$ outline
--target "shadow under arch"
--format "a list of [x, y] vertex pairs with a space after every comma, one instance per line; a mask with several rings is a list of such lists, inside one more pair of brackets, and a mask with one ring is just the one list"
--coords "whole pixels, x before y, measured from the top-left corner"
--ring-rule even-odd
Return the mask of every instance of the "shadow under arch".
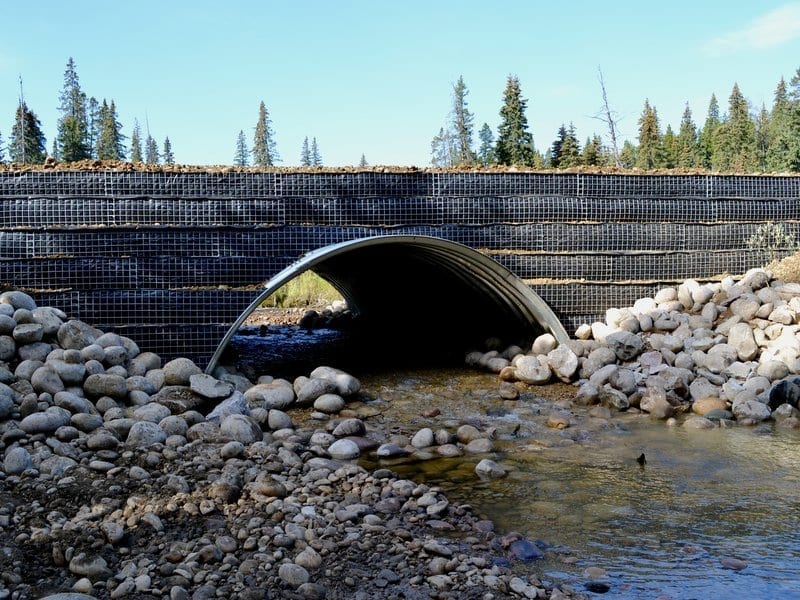
[[442, 344], [463, 351], [466, 345], [494, 336], [524, 344], [544, 332], [550, 332], [561, 344], [570, 339], [560, 321], [544, 301], [507, 268], [468, 246], [430, 236], [386, 235], [336, 243], [310, 252], [269, 280], [262, 291], [231, 326], [221, 341], [206, 368], [207, 374], [214, 371], [224, 351], [247, 317], [271, 295], [289, 281], [309, 269], [331, 283], [343, 297], [365, 331], [379, 332], [387, 344], [408, 344], [410, 348], [430, 344]]

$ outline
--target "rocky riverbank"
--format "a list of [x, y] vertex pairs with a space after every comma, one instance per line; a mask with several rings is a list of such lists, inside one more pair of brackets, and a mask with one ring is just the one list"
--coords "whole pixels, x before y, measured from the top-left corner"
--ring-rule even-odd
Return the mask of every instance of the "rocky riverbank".
[[[515, 576], [507, 565], [537, 558], [535, 546], [516, 535], [500, 535], [468, 507], [451, 503], [439, 489], [399, 478], [388, 469], [364, 470], [351, 459], [375, 445], [382, 436], [346, 405], [360, 393], [358, 379], [325, 366], [292, 382], [263, 377], [255, 382], [221, 369], [210, 377], [186, 358], [163, 363], [157, 355], [140, 351], [134, 340], [96, 329], [52, 307], [38, 307], [30, 297], [17, 291], [0, 294], [0, 548], [0, 598], [38, 598], [70, 592], [65, 598], [168, 598], [172, 600], [212, 598], [537, 598], [570, 596], [572, 591], [547, 589], [534, 577]], [[299, 424], [295, 411], [305, 411], [304, 424]]]

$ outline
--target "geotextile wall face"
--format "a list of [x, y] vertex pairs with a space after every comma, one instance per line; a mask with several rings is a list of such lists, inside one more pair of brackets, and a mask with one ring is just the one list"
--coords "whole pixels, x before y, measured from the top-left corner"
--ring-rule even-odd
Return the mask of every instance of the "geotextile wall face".
[[164, 357], [189, 356], [204, 365], [224, 334], [269, 278], [308, 252], [330, 244], [377, 235], [427, 235], [462, 243], [489, 255], [526, 281], [557, 313], [568, 330], [600, 318], [609, 306], [626, 306], [668, 284], [690, 278], [709, 281], [727, 273], [738, 274], [767, 262], [767, 253], [749, 248], [747, 241], [763, 223], [780, 223], [786, 233], [800, 240], [800, 178], [767, 176], [546, 174], [411, 171], [405, 172], [202, 172], [42, 171], [38, 172], [0, 172], [0, 288], [18, 288], [32, 293], [39, 303], [56, 306], [103, 329], [121, 332]]

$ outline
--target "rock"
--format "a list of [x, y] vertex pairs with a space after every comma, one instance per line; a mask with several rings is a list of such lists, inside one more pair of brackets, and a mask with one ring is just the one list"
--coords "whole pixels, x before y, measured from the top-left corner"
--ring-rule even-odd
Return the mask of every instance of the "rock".
[[244, 396], [249, 407], [253, 408], [276, 409], [282, 410], [287, 408], [295, 402], [295, 393], [292, 387], [279, 383], [271, 382], [273, 383], [258, 384], [245, 391]]
[[166, 434], [157, 423], [146, 421], [138, 421], [132, 425], [127, 436], [126, 445], [133, 448], [143, 449], [147, 449], [156, 444], [160, 444], [165, 442], [167, 437]]
[[338, 387], [335, 381], [328, 379], [316, 378], [309, 380], [302, 384], [297, 392], [297, 402], [300, 406], [311, 404], [318, 398], [325, 394], [338, 393]]
[[37, 307], [36, 303], [31, 296], [23, 292], [15, 290], [11, 290], [0, 293], [0, 304], [4, 304], [9, 305], [16, 310], [22, 308], [33, 312]]
[[293, 588], [298, 588], [299, 586], [308, 582], [310, 578], [308, 571], [300, 565], [291, 563], [285, 563], [280, 565], [278, 572], [280, 579], [287, 585]]
[[736, 349], [739, 361], [750, 361], [757, 357], [759, 352], [759, 348], [755, 340], [751, 326], [747, 323], [744, 322], [733, 325], [728, 334], [728, 343]]
[[601, 405], [621, 411], [627, 410], [630, 406], [627, 396], [623, 393], [606, 385], [600, 388], [599, 389], [599, 402]]
[[165, 385], [169, 385], [190, 386], [191, 375], [197, 375], [202, 374], [202, 371], [194, 362], [187, 358], [180, 357], [172, 360], [166, 363], [163, 368], [164, 378]]
[[65, 388], [64, 384], [54, 369], [49, 365], [45, 364], [35, 370], [31, 376], [30, 382], [36, 392], [41, 393], [48, 393], [53, 395], [64, 390]]
[[314, 409], [327, 414], [334, 414], [340, 412], [345, 406], [345, 401], [339, 394], [323, 394], [314, 401]]
[[249, 445], [263, 439], [263, 433], [260, 427], [251, 417], [244, 415], [232, 414], [223, 419], [220, 425], [220, 433], [231, 440], [238, 441], [245, 445]]
[[33, 464], [30, 453], [24, 448], [20, 447], [15, 447], [6, 451], [3, 466], [4, 472], [8, 475], [17, 475], [22, 473], [26, 470], [32, 468]]
[[333, 459], [344, 460], [356, 458], [360, 455], [360, 451], [358, 445], [353, 441], [349, 439], [339, 439], [332, 443], [327, 449], [328, 452]]
[[775, 360], [767, 360], [760, 363], [756, 371], [759, 376], [765, 377], [771, 381], [777, 381], [786, 378], [789, 374], [789, 367], [783, 362]]
[[223, 446], [220, 450], [220, 456], [224, 459], [234, 458], [240, 456], [244, 452], [245, 446], [241, 442], [237, 441], [230, 441]]
[[554, 336], [548, 332], [537, 337], [532, 344], [531, 353], [533, 355], [546, 355], [557, 347], [558, 343]]
[[19, 428], [29, 434], [44, 433], [52, 433], [58, 428], [69, 424], [71, 415], [67, 410], [58, 407], [52, 406], [45, 411], [31, 414], [24, 418], [19, 424]]
[[672, 406], [666, 399], [666, 394], [663, 390], [655, 388], [648, 388], [640, 401], [640, 406], [641, 410], [648, 412], [651, 418], [658, 419], [667, 419], [673, 416], [674, 410]]
[[166, 406], [172, 414], [181, 414], [188, 411], [195, 410], [201, 407], [205, 401], [203, 397], [196, 394], [187, 386], [179, 385], [169, 385], [161, 388], [151, 399], [152, 401]]
[[5, 335], [0, 335], [0, 361], [10, 361], [16, 356], [16, 343], [12, 337]]
[[563, 429], [570, 427], [569, 418], [559, 414], [553, 414], [548, 417], [546, 424], [548, 428]]
[[343, 397], [347, 397], [357, 393], [361, 387], [359, 380], [353, 376], [336, 368], [324, 366], [321, 366], [314, 369], [310, 374], [310, 379], [327, 379], [333, 381], [336, 385], [336, 393]]
[[742, 402], [736, 402], [733, 404], [732, 411], [737, 420], [749, 420], [755, 422], [759, 422], [768, 419], [771, 414], [770, 408], [765, 404], [756, 400], [746, 400]]
[[57, 338], [60, 346], [65, 349], [74, 349], [81, 350], [85, 347], [94, 343], [101, 333], [94, 328], [81, 321], [75, 320], [70, 320], [59, 327]]
[[513, 560], [519, 560], [524, 562], [528, 562], [540, 559], [544, 557], [544, 553], [534, 544], [528, 540], [524, 539], [520, 539], [511, 543], [508, 548], [509, 557]]
[[487, 438], [479, 438], [471, 441], [464, 448], [465, 452], [472, 454], [493, 452], [494, 448], [493, 442]]
[[578, 357], [567, 345], [563, 345], [556, 348], [547, 354], [549, 368], [558, 379], [564, 382], [571, 382], [575, 377], [578, 369], [579, 363]]
[[724, 399], [717, 397], [711, 396], [709, 397], [703, 397], [696, 400], [692, 403], [692, 412], [700, 416], [706, 416], [709, 412], [717, 410], [727, 410], [727, 403]]
[[720, 563], [722, 567], [728, 569], [738, 571], [745, 569], [748, 566], [746, 562], [740, 559], [732, 557], [724, 557], [720, 559]]
[[322, 563], [322, 558], [319, 553], [310, 546], [308, 546], [295, 557], [295, 564], [299, 565], [307, 569], [317, 569]]
[[517, 379], [525, 383], [536, 385], [540, 385], [548, 382], [552, 375], [549, 365], [542, 365], [535, 356], [527, 355], [519, 357], [516, 361], [514, 374]]
[[684, 428], [691, 429], [710, 429], [717, 428], [713, 421], [705, 417], [699, 416], [689, 417], [683, 424]]
[[783, 380], [778, 382], [770, 389], [768, 405], [774, 411], [779, 405], [787, 404], [793, 407], [798, 408], [800, 404], [800, 378], [796, 378], [791, 380]]
[[394, 444], [388, 443], [380, 445], [376, 452], [377, 458], [395, 458], [404, 456], [408, 455], [408, 451]]
[[360, 419], [354, 418], [349, 418], [343, 420], [337, 424], [331, 433], [337, 438], [349, 436], [358, 436], [364, 434], [366, 430], [364, 423]]
[[249, 411], [247, 403], [243, 394], [237, 390], [233, 392], [231, 396], [227, 398], [217, 405], [205, 418], [209, 421], [220, 422], [226, 417], [233, 414], [238, 414], [247, 415]]
[[92, 580], [98, 580], [107, 577], [111, 574], [106, 562], [101, 556], [88, 556], [84, 553], [80, 553], [69, 562], [69, 571], [75, 574], [87, 577]]
[[471, 425], [467, 424], [459, 426], [456, 432], [456, 437], [459, 442], [463, 444], [467, 444], [476, 439], [486, 437], [477, 428]]
[[624, 331], [620, 331], [611, 334], [606, 337], [606, 343], [614, 352], [617, 358], [624, 362], [632, 360], [642, 352], [644, 344], [640, 336]]
[[434, 445], [434, 432], [429, 428], [423, 428], [414, 435], [411, 440], [411, 445], [417, 448], [425, 448]]
[[98, 398], [103, 396], [107, 396], [119, 400], [127, 398], [128, 390], [126, 380], [121, 376], [107, 373], [89, 375], [84, 383], [84, 390], [89, 397], [94, 398]]
[[12, 332], [12, 336], [17, 344], [22, 345], [32, 344], [41, 341], [44, 335], [44, 329], [42, 325], [38, 323], [26, 323], [17, 325]]
[[288, 429], [293, 428], [294, 425], [290, 416], [290, 415], [282, 411], [275, 409], [271, 409], [268, 413], [267, 422], [269, 429], [274, 431], [284, 429]]
[[483, 459], [475, 466], [475, 471], [479, 478], [486, 479], [492, 479], [502, 477], [506, 475], [506, 471], [497, 463], [489, 459]]
[[195, 393], [205, 398], [212, 400], [221, 400], [230, 396], [234, 392], [233, 387], [230, 383], [222, 382], [211, 376], [204, 373], [190, 375], [189, 380], [189, 387]]

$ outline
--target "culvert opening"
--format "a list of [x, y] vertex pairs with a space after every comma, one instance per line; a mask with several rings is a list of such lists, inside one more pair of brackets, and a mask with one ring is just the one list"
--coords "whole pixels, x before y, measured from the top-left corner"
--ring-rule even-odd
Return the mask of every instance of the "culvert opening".
[[[559, 341], [566, 341], [567, 335], [557, 318], [542, 300], [509, 271], [489, 258], [468, 247], [436, 238], [420, 236], [382, 236], [327, 246], [311, 253], [270, 280], [264, 290], [232, 327], [209, 364], [210, 371], [218, 364], [235, 367], [251, 377], [262, 375], [293, 377], [325, 363], [357, 374], [401, 368], [460, 365], [467, 351], [483, 348], [487, 339], [496, 337], [505, 344], [527, 345], [542, 332], [552, 332]], [[284, 285], [309, 270], [333, 286], [347, 305], [346, 317], [314, 327], [307, 325], [245, 325], [247, 318]]]

